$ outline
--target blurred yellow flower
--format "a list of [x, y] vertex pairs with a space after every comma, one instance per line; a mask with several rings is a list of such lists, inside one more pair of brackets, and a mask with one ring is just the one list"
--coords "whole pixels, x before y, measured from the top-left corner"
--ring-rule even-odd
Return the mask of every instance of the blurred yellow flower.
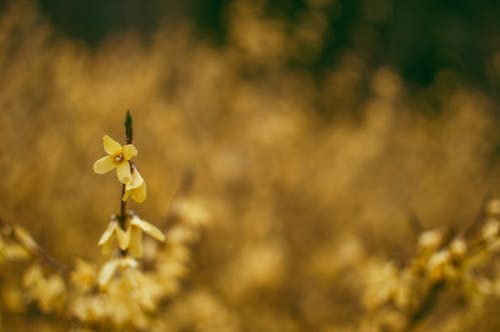
[[96, 280], [96, 275], [97, 273], [95, 267], [90, 263], [80, 258], [76, 258], [75, 262], [74, 267], [71, 272], [70, 275], [71, 286], [75, 288], [84, 293], [91, 290], [95, 284]]
[[447, 272], [450, 270], [448, 266], [450, 262], [451, 255], [449, 250], [444, 249], [439, 251], [432, 255], [427, 264], [427, 270], [429, 277], [431, 281], [435, 282], [443, 280], [446, 276]]
[[432, 230], [426, 231], [421, 234], [418, 239], [418, 246], [421, 251], [432, 251], [439, 247], [440, 246], [443, 239], [443, 235], [442, 231], [435, 229], [437, 230]]
[[94, 172], [98, 174], [104, 174], [116, 168], [118, 178], [120, 182], [126, 184], [132, 182], [131, 170], [129, 160], [138, 154], [137, 150], [131, 143], [123, 146], [107, 135], [103, 135], [103, 146], [105, 151], [108, 155], [99, 159], [94, 163], [93, 168]]
[[138, 263], [133, 258], [127, 257], [121, 257], [119, 258], [112, 259], [104, 264], [99, 272], [98, 281], [99, 286], [102, 288], [106, 287], [108, 285], [116, 271], [119, 269], [138, 268]]
[[47, 277], [43, 276], [42, 267], [38, 264], [36, 264], [27, 269], [23, 277], [23, 285], [27, 290], [30, 298], [36, 301], [43, 313], [48, 313], [62, 310], [64, 308], [66, 287], [64, 280], [59, 274], [53, 274]]
[[146, 184], [139, 172], [137, 168], [134, 167], [131, 176], [132, 178], [130, 182], [126, 184], [125, 188], [125, 192], [122, 198], [123, 202], [127, 200], [130, 195], [135, 202], [142, 203], [146, 199], [147, 193]]
[[129, 242], [129, 239], [126, 233], [120, 226], [117, 221], [115, 217], [113, 217], [104, 233], [102, 235], [98, 243], [98, 246], [102, 246], [102, 250], [103, 254], [110, 254], [112, 251], [113, 238], [116, 236], [118, 241], [119, 246], [121, 250], [125, 250], [128, 246]]
[[0, 237], [0, 263], [3, 263], [4, 259], [10, 261], [18, 261], [25, 260], [31, 257], [31, 253], [24, 247], [19, 244], [6, 242]]
[[143, 250], [142, 239], [142, 233], [143, 231], [157, 240], [162, 242], [165, 240], [165, 236], [162, 231], [155, 226], [148, 222], [143, 220], [138, 217], [134, 215], [131, 220], [127, 229], [128, 249], [132, 256], [136, 258], [142, 257]]

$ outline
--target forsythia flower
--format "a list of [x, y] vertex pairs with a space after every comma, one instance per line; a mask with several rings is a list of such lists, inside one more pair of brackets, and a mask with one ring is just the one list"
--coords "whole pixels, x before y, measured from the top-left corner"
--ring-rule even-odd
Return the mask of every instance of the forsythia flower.
[[30, 297], [38, 303], [42, 312], [47, 313], [61, 310], [64, 306], [64, 300], [66, 288], [64, 281], [60, 275], [54, 274], [46, 278], [42, 272], [42, 268], [37, 264], [29, 268], [25, 273], [23, 279], [23, 286], [27, 288]]
[[143, 220], [138, 217], [134, 215], [131, 220], [127, 228], [128, 248], [130, 252], [133, 257], [137, 258], [141, 257], [143, 252], [142, 239], [142, 231], [153, 237], [159, 241], [165, 241], [165, 236], [162, 231], [155, 226], [148, 222]]
[[71, 285], [83, 293], [90, 291], [94, 285], [96, 280], [96, 271], [93, 265], [87, 262], [82, 259], [77, 258], [73, 269], [71, 272], [70, 277]]
[[127, 200], [130, 195], [135, 202], [142, 203], [146, 198], [147, 193], [146, 184], [143, 179], [136, 167], [134, 167], [131, 176], [132, 178], [130, 182], [125, 185], [125, 192], [122, 198], [123, 202]]
[[94, 172], [100, 174], [104, 174], [116, 168], [117, 176], [120, 182], [126, 184], [130, 183], [132, 181], [131, 170], [129, 160], [133, 157], [137, 155], [138, 151], [131, 143], [123, 146], [107, 135], [103, 135], [103, 146], [105, 151], [108, 155], [99, 159], [94, 163], [93, 168]]
[[112, 219], [108, 225], [107, 229], [105, 231], [102, 235], [98, 243], [98, 247], [102, 245], [103, 254], [110, 254], [112, 250], [113, 238], [115, 236], [117, 237], [118, 243], [121, 250], [125, 250], [128, 247], [129, 239], [127, 235], [124, 230], [122, 230], [115, 217], [112, 217]]
[[102, 246], [102, 250], [104, 254], [110, 254], [112, 250], [113, 238], [116, 236], [120, 250], [124, 250], [128, 249], [133, 257], [138, 258], [142, 256], [143, 249], [142, 244], [142, 233], [143, 231], [159, 241], [165, 241], [165, 236], [162, 231], [150, 223], [141, 219], [135, 215], [133, 215], [128, 223], [125, 232], [120, 226], [114, 216], [98, 242], [98, 246]]
[[138, 262], [132, 258], [128, 257], [119, 257], [121, 258], [116, 258], [109, 261], [104, 264], [99, 272], [98, 281], [99, 286], [104, 287], [107, 285], [117, 270], [119, 268], [123, 269], [132, 268], [138, 268]]
[[451, 256], [449, 250], [441, 250], [436, 253], [432, 255], [427, 264], [427, 269], [430, 279], [435, 282], [443, 280], [446, 277], [447, 267], [450, 262]]
[[10, 261], [18, 261], [27, 259], [31, 256], [30, 252], [20, 245], [16, 243], [12, 243], [4, 242], [0, 237], [0, 262], [3, 262], [3, 258]]

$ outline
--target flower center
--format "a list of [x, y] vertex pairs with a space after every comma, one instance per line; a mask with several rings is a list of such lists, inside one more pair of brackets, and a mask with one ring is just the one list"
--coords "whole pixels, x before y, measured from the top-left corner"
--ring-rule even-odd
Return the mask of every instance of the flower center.
[[116, 155], [114, 159], [116, 161], [114, 162], [119, 162], [123, 160], [124, 157], [123, 154], [119, 153], [121, 154]]

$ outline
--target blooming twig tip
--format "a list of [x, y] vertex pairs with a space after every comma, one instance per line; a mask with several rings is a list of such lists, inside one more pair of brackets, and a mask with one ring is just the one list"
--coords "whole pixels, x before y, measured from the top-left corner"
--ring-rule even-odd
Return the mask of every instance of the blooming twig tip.
[[129, 110], [127, 110], [124, 123], [126, 136], [127, 144], [131, 144], [133, 139], [133, 124], [132, 117]]

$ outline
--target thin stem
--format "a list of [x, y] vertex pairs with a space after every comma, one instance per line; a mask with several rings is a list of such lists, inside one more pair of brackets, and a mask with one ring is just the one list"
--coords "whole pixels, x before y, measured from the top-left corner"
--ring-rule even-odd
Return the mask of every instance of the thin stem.
[[132, 117], [129, 110], [127, 110], [127, 112], [125, 116], [124, 126], [125, 128], [125, 132], [126, 136], [127, 144], [132, 144], [133, 136], [133, 124]]
[[123, 195], [125, 194], [126, 186], [124, 183], [122, 186], [122, 191], [120, 199], [121, 204], [120, 207], [120, 214], [117, 219], [118, 219], [119, 222], [122, 229], [125, 230], [126, 226], [125, 223], [127, 215], [127, 201], [122, 199]]
[[416, 325], [430, 314], [435, 306], [439, 295], [445, 286], [445, 281], [441, 281], [433, 284], [428, 290], [426, 295], [414, 312], [410, 315], [409, 320], [404, 330], [405, 331], [410, 331], [415, 328]]
[[[120, 213], [118, 217], [118, 220], [120, 224], [121, 228], [125, 230], [126, 226], [126, 221], [128, 212], [127, 211], [127, 201], [122, 200], [126, 190], [126, 186], [124, 183], [122, 186], [122, 191], [120, 199]], [[133, 124], [132, 117], [128, 109], [125, 116], [124, 126], [125, 130], [126, 142], [128, 144], [132, 144], [133, 138]], [[130, 166], [132, 172], [133, 170], [133, 165], [129, 160], [129, 164]]]

